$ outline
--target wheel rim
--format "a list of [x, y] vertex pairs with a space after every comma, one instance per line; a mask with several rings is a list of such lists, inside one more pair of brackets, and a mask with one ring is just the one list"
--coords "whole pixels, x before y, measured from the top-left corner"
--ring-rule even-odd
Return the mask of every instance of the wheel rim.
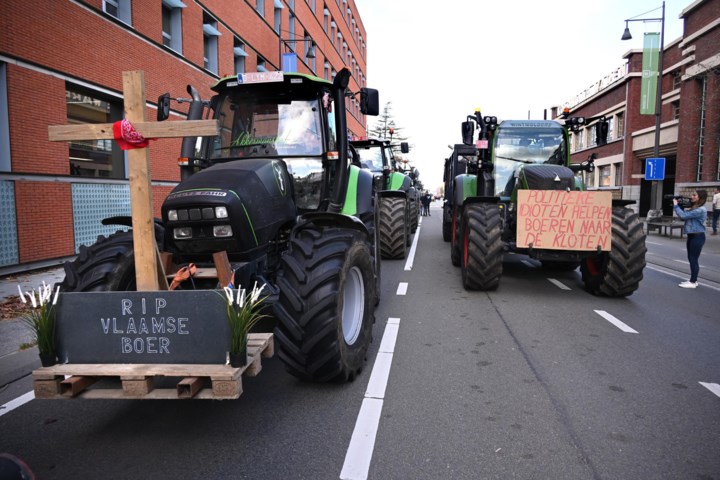
[[342, 326], [344, 339], [347, 344], [352, 345], [358, 338], [361, 330], [364, 313], [364, 298], [365, 294], [362, 273], [358, 267], [353, 267], [348, 273], [345, 283], [343, 294]]

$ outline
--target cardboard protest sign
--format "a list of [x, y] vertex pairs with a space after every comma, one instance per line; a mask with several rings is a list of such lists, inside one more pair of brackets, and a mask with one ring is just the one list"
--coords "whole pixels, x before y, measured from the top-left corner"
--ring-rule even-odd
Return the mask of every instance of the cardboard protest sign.
[[604, 251], [611, 250], [612, 224], [612, 192], [592, 191], [519, 190], [518, 195], [517, 234], [517, 247], [524, 248], [594, 251], [599, 247]]

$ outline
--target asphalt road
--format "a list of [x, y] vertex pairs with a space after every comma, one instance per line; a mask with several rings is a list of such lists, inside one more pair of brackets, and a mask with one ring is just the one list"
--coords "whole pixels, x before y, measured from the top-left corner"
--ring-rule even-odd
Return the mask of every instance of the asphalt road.
[[[696, 290], [681, 290], [676, 283], [687, 278], [684, 244], [652, 235], [648, 241], [650, 263], [639, 291], [625, 299], [592, 297], [582, 289], [579, 272], [547, 272], [525, 256], [507, 256], [500, 288], [492, 292], [465, 292], [458, 268], [451, 266], [448, 243], [442, 241], [440, 211], [434, 208], [432, 217], [422, 217], [414, 259], [383, 262], [382, 293], [367, 368], [355, 382], [341, 385], [305, 384], [286, 374], [278, 358], [265, 360], [260, 376], [243, 380], [243, 394], [237, 401], [32, 400], [0, 416], [0, 450], [22, 457], [40, 478], [204, 478], [323, 479], [342, 478], [399, 479], [550, 479], [639, 479], [720, 478], [720, 393], [711, 391], [720, 381], [720, 317], [717, 313], [720, 285], [708, 278], [720, 272], [720, 258], [710, 250], [703, 253], [704, 284]], [[32, 388], [28, 377], [8, 385], [0, 394], [0, 405], [6, 406]]]

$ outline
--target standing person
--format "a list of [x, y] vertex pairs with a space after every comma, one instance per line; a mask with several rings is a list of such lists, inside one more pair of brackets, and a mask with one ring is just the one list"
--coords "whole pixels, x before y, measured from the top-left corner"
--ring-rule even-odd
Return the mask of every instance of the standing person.
[[712, 205], [713, 203], [712, 229], [712, 235], [717, 235], [717, 224], [720, 217], [720, 187], [716, 187], [716, 192], [713, 196]]
[[697, 282], [699, 273], [699, 257], [705, 242], [705, 226], [707, 218], [707, 211], [704, 205], [707, 200], [707, 191], [703, 189], [699, 189], [691, 195], [692, 204], [689, 210], [685, 211], [678, 205], [677, 199], [673, 199], [674, 210], [677, 216], [684, 220], [685, 233], [687, 234], [687, 252], [691, 275], [690, 280], [680, 283], [678, 287], [685, 288], [697, 288], [698, 284]]

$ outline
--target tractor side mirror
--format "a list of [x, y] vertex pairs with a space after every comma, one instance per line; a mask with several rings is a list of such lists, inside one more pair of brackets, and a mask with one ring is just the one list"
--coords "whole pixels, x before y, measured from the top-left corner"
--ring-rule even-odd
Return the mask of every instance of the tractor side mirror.
[[473, 122], [469, 121], [464, 121], [466, 122], [462, 122], [461, 127], [463, 143], [466, 145], [473, 145], [474, 126]]
[[361, 88], [360, 95], [361, 100], [360, 103], [361, 113], [365, 115], [374, 116], [379, 115], [379, 94], [378, 90], [369, 88]]
[[170, 103], [171, 98], [169, 93], [164, 93], [158, 97], [157, 108], [157, 121], [164, 121], [169, 117]]
[[401, 153], [405, 154], [409, 153], [409, 146], [408, 142], [401, 142]]

